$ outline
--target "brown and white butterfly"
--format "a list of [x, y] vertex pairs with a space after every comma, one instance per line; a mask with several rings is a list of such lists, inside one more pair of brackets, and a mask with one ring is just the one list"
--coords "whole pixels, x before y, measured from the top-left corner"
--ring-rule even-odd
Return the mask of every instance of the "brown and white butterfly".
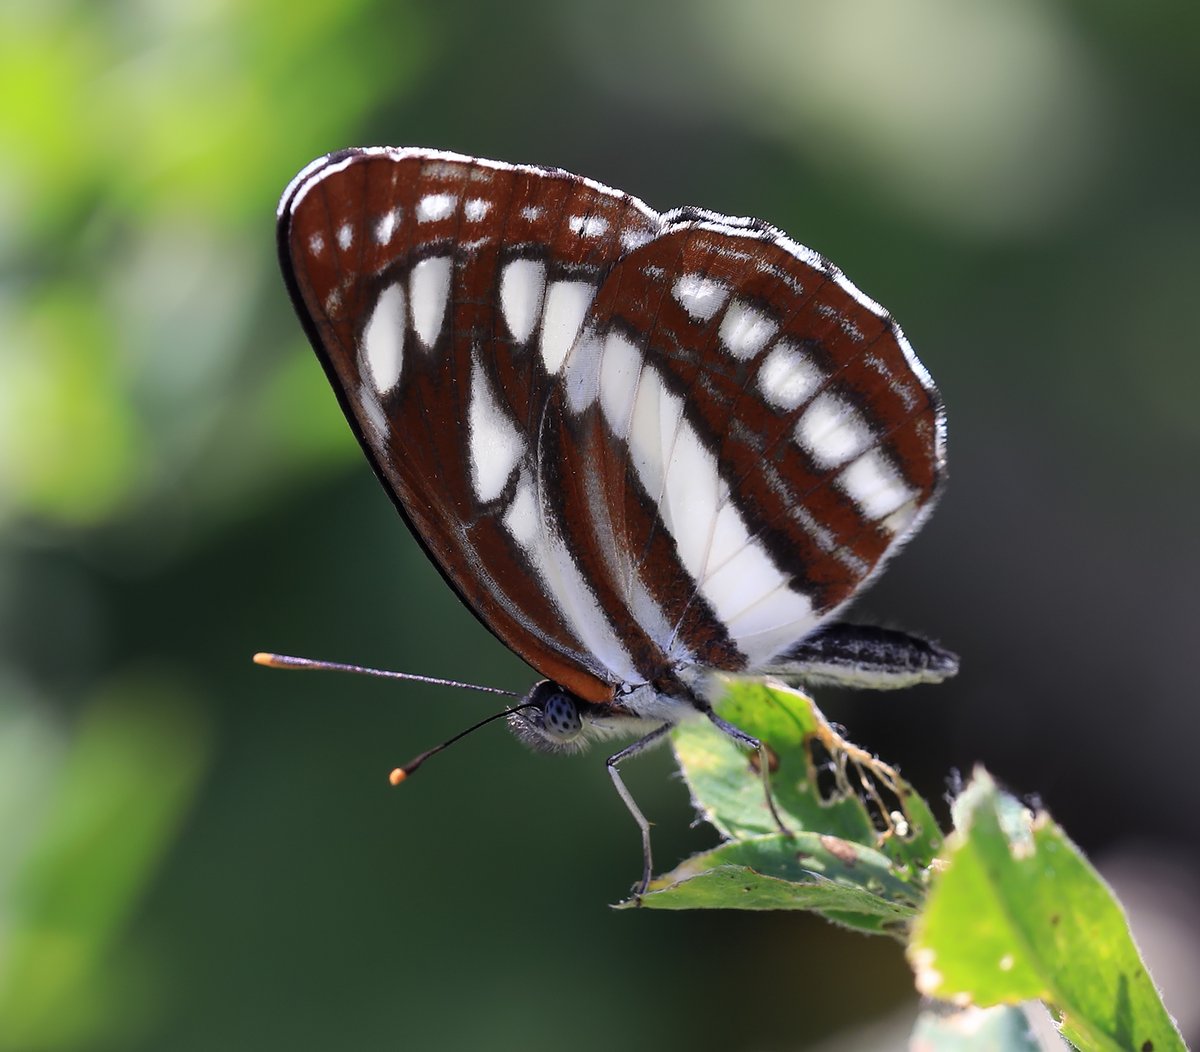
[[746, 745], [761, 746], [711, 711], [721, 672], [885, 688], [943, 679], [957, 671], [954, 656], [916, 636], [832, 620], [926, 518], [944, 477], [944, 415], [932, 381], [893, 319], [826, 260], [765, 223], [686, 207], [659, 214], [634, 197], [565, 171], [495, 162], [423, 148], [346, 150], [317, 160], [297, 176], [281, 199], [278, 231], [283, 271], [298, 314], [369, 460], [414, 534], [464, 602], [494, 634], [546, 678], [507, 717], [521, 739], [541, 749], [574, 749], [594, 738], [640, 736], [607, 761], [617, 787], [643, 831], [645, 887], [650, 871], [648, 825], [620, 780], [616, 764], [660, 739], [679, 720], [705, 716]]

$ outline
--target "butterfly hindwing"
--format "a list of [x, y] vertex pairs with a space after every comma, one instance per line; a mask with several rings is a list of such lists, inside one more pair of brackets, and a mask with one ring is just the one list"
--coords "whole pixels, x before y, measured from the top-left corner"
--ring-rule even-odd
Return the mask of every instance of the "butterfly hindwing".
[[587, 402], [612, 439], [593, 447], [571, 442], [581, 474], [594, 462], [605, 476], [602, 514], [613, 516], [617, 558], [634, 566], [623, 573], [661, 596], [671, 629], [667, 659], [685, 662], [690, 654], [709, 667], [753, 669], [807, 634], [855, 593], [930, 507], [943, 466], [940, 404], [894, 322], [826, 263], [764, 225], [736, 226], [709, 217], [670, 221], [660, 236], [624, 256], [608, 276], [564, 372], [566, 413]]

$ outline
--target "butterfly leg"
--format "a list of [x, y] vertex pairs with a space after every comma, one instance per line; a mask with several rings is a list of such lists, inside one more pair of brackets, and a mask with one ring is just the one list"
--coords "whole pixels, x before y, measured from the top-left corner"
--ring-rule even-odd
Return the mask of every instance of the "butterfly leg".
[[783, 821], [777, 810], [770, 784], [769, 754], [765, 743], [753, 737], [722, 718], [710, 707], [706, 705], [701, 708], [707, 718], [721, 731], [736, 742], [756, 751], [758, 756], [758, 764], [767, 806], [780, 832], [787, 836], [793, 836], [792, 832]]
[[623, 761], [641, 753], [655, 745], [667, 735], [670, 729], [670, 724], [663, 725], [608, 758], [605, 763], [618, 793], [641, 831], [643, 847], [643, 876], [634, 889], [634, 896], [639, 897], [646, 892], [652, 876], [652, 864], [650, 834], [650, 824], [631, 795], [619, 773], [618, 766]]

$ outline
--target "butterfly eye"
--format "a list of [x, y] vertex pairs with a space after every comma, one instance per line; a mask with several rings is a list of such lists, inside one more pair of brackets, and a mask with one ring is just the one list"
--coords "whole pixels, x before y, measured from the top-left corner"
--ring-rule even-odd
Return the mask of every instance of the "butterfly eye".
[[577, 706], [573, 699], [565, 693], [557, 692], [546, 699], [543, 709], [544, 719], [543, 727], [547, 736], [558, 741], [569, 741], [579, 735], [582, 729], [582, 720]]
[[570, 752], [583, 748], [585, 743], [584, 725], [589, 706], [562, 686], [550, 680], [543, 680], [534, 686], [521, 703], [510, 711], [509, 727], [517, 738], [534, 750], [547, 753]]

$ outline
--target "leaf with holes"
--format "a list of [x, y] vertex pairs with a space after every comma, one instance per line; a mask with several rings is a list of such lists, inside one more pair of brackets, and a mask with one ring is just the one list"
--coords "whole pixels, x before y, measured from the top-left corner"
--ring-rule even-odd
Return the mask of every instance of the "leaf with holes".
[[919, 892], [897, 874], [889, 860], [880, 852], [826, 835], [800, 831], [788, 837], [778, 833], [726, 843], [690, 859], [651, 884], [651, 889], [642, 899], [643, 905], [665, 909], [719, 908], [812, 910], [837, 923], [870, 933], [903, 935], [919, 906]]
[[652, 883], [641, 904], [656, 908], [812, 909], [831, 920], [865, 931], [901, 936], [924, 898], [928, 869], [941, 843], [941, 833], [926, 803], [893, 770], [839, 737], [805, 694], [781, 686], [735, 680], [718, 708], [722, 716], [766, 743], [771, 757], [771, 786], [780, 816], [794, 836], [780, 835], [771, 816], [751, 758], [711, 725], [696, 720], [673, 731], [674, 748], [698, 810], [729, 842], [694, 857]]
[[1033, 814], [999, 789], [981, 769], [955, 805], [955, 835], [908, 949], [922, 994], [985, 1006], [1037, 998], [1045, 1001], [1058, 1018], [1063, 1035], [1080, 1049], [1168, 1052], [1185, 1048], [1136, 949], [1120, 906], [1100, 877], [1046, 813]]

